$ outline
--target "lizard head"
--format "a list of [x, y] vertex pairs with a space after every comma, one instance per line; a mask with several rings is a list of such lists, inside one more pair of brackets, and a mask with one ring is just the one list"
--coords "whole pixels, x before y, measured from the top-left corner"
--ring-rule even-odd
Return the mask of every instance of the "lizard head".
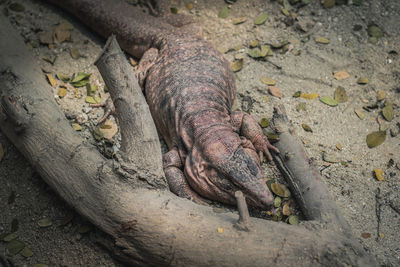
[[189, 183], [194, 190], [204, 197], [225, 203], [235, 205], [236, 201], [234, 195], [237, 190], [242, 191], [246, 198], [247, 202], [250, 206], [266, 209], [270, 208], [273, 202], [273, 198], [271, 193], [265, 183], [261, 171], [257, 154], [254, 150], [242, 146], [239, 136], [223, 135], [215, 141], [205, 142], [201, 149], [194, 149], [187, 159], [185, 166], [185, 172]]

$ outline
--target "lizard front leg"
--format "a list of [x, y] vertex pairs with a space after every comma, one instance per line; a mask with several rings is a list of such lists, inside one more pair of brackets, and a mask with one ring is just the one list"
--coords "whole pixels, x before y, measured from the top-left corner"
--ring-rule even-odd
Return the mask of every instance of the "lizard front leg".
[[173, 149], [163, 155], [163, 167], [164, 171], [170, 190], [177, 195], [183, 198], [186, 198], [192, 200], [196, 203], [206, 205], [207, 201], [200, 196], [194, 191], [192, 189], [188, 183], [184, 174], [182, 170], [183, 167], [183, 163], [179, 155], [177, 148], [173, 148]]
[[[260, 153], [264, 153], [268, 160], [273, 160], [269, 150], [276, 151], [274, 152], [279, 153], [278, 149], [270, 144], [267, 138], [263, 133], [261, 128], [257, 122], [248, 114], [240, 111], [236, 111], [231, 113], [231, 121], [233, 126], [238, 133], [248, 139], [253, 144], [256, 151]], [[259, 158], [262, 160], [262, 157]]]

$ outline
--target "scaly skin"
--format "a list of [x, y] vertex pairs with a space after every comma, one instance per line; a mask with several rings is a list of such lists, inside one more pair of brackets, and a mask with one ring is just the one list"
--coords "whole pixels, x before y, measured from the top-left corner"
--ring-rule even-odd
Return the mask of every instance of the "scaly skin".
[[107, 38], [110, 33], [115, 33], [122, 48], [131, 54], [142, 58], [139, 65], [138, 80], [144, 92], [158, 130], [171, 150], [163, 156], [164, 169], [171, 191], [181, 196], [200, 202], [205, 198], [235, 205], [234, 191], [241, 190], [245, 194], [249, 205], [267, 208], [272, 204], [272, 196], [265, 184], [260, 169], [260, 153], [264, 153], [270, 160], [269, 149], [277, 151], [275, 147], [271, 146], [258, 125], [249, 115], [241, 112], [230, 112], [235, 95], [234, 76], [227, 61], [207, 42], [196, 34], [196, 28], [184, 26], [188, 20], [181, 16], [175, 20], [170, 15], [164, 20], [147, 15], [122, 2], [111, 0], [107, 1], [93, 0], [72, 0], [60, 1], [50, 0], [65, 8], [79, 17], [88, 25]]

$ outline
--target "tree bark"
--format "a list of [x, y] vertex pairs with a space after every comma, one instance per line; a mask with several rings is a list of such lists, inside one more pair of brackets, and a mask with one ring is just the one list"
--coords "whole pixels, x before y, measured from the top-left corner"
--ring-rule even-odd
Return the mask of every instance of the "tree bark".
[[[74, 131], [53, 99], [50, 88], [34, 60], [25, 47], [22, 38], [18, 36], [4, 17], [0, 15], [0, 36], [8, 36], [0, 39], [0, 129], [31, 163], [46, 182], [68, 203], [77, 211], [110, 236], [108, 247], [113, 249], [121, 260], [131, 265], [217, 266], [262, 266], [266, 265], [305, 266], [315, 265], [334, 266], [365, 266], [374, 264], [373, 260], [352, 237], [337, 232], [335, 227], [323, 227], [316, 221], [303, 222], [299, 227], [250, 217], [250, 232], [244, 232], [233, 227], [238, 217], [236, 213], [215, 213], [210, 207], [200, 206], [190, 201], [179, 198], [168, 191], [161, 168], [161, 156], [155, 129], [151, 124], [143, 125], [141, 116], [151, 117], [143, 97], [134, 92], [137, 82], [132, 72], [118, 66], [118, 73], [114, 73], [112, 68], [107, 69], [108, 77], [104, 77], [116, 105], [116, 111], [120, 119], [123, 142], [127, 147], [113, 160], [106, 159], [91, 145], [87, 143]], [[110, 41], [104, 51], [105, 64], [112, 64], [113, 60], [122, 61], [121, 51], [115, 51], [116, 56], [107, 54], [115, 48], [115, 41]], [[129, 91], [119, 92], [117, 86], [121, 82]], [[154, 157], [142, 157], [142, 153], [153, 153]], [[132, 141], [138, 147], [130, 148], [128, 142]], [[121, 112], [127, 112], [134, 117], [124, 116]], [[218, 233], [217, 228], [222, 228], [224, 232]], [[140, 127], [134, 132], [132, 127]], [[111, 42], [114, 48], [108, 49]], [[133, 134], [127, 134], [130, 129]]]

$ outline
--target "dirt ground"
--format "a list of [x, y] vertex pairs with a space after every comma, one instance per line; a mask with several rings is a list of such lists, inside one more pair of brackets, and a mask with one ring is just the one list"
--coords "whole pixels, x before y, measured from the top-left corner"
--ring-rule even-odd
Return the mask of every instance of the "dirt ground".
[[[258, 119], [271, 117], [274, 104], [283, 103], [310, 156], [314, 161], [330, 191], [352, 228], [355, 236], [382, 266], [400, 266], [400, 141], [399, 137], [400, 109], [400, 1], [394, 0], [377, 1], [362, 0], [360, 5], [347, 4], [325, 9], [318, 0], [311, 0], [306, 6], [297, 5], [291, 10], [297, 17], [295, 21], [283, 14], [281, 1], [238, 1], [230, 5], [230, 15], [226, 18], [219, 18], [218, 14], [227, 3], [221, 0], [217, 1], [197, 0], [190, 11], [186, 6], [190, 1], [174, 1], [173, 5], [178, 8], [178, 12], [193, 16], [201, 25], [205, 38], [226, 54], [226, 58], [232, 62], [235, 57], [244, 57], [242, 70], [236, 72], [237, 84], [237, 100], [234, 108], [245, 110]], [[19, 239], [32, 250], [34, 256], [10, 255], [7, 251], [5, 242], [0, 242], [0, 255], [7, 255], [17, 266], [32, 266], [40, 263], [52, 266], [120, 266], [106, 251], [95, 242], [96, 230], [62, 201], [41, 179], [0, 131], [0, 143], [4, 149], [4, 156], [0, 163], [0, 234], [16, 230]], [[0, 1], [0, 8], [24, 38], [28, 47], [42, 68], [54, 74], [61, 73], [69, 75], [79, 72], [91, 73], [90, 81], [102, 89], [104, 85], [93, 63], [100, 51], [104, 41], [71, 16], [58, 9], [39, 1], [19, 1]], [[90, 128], [103, 113], [102, 109], [92, 108], [85, 102], [86, 88], [78, 89], [77, 96], [71, 87], [64, 98], [58, 97], [58, 91], [63, 82], [57, 81], [54, 91], [55, 98], [63, 110], [83, 125], [81, 135], [91, 140]], [[72, 41], [54, 44], [52, 48], [39, 42], [39, 36], [55, 27], [64, 20], [70, 22], [75, 28], [71, 31]], [[344, 87], [349, 99], [332, 108], [317, 99], [311, 100], [293, 97], [294, 92], [317, 93], [321, 96], [332, 96], [338, 86]], [[274, 49], [269, 61], [252, 59], [247, 54], [250, 44], [256, 38], [260, 44], [289, 44], [282, 48]], [[367, 148], [366, 139], [367, 134], [387, 127], [386, 141], [374, 148]], [[268, 86], [259, 81], [261, 77], [273, 78], [283, 95], [282, 99], [268, 94]], [[373, 40], [368, 36], [367, 27], [372, 21], [384, 32], [383, 37]], [[390, 102], [394, 110], [394, 119], [389, 122], [382, 117], [381, 109]], [[264, 24], [255, 27], [253, 19], [263, 11], [270, 16]], [[335, 79], [333, 72], [346, 70], [351, 76], [343, 80]], [[384, 181], [379, 181], [374, 174], [375, 167], [384, 171]], [[10, 3], [21, 3], [25, 11], [12, 11]], [[77, 59], [72, 59], [70, 48], [76, 48], [82, 56]], [[42, 228], [38, 223], [43, 218], [49, 219], [52, 225]], [[322, 44], [315, 41], [317, 37], [329, 38], [329, 44]], [[377, 103], [378, 89], [386, 93], [385, 98]], [[247, 17], [246, 21], [237, 25], [232, 22], [239, 17]], [[370, 83], [362, 85], [357, 83], [358, 78], [368, 78]], [[297, 111], [298, 103], [306, 103], [306, 110]], [[354, 111], [360, 109], [366, 117], [361, 120]], [[302, 123], [312, 127], [312, 132], [307, 132], [301, 127]], [[108, 97], [100, 90], [99, 96], [104, 100]], [[362, 106], [370, 106], [368, 112]], [[239, 50], [231, 49], [242, 45]]]

